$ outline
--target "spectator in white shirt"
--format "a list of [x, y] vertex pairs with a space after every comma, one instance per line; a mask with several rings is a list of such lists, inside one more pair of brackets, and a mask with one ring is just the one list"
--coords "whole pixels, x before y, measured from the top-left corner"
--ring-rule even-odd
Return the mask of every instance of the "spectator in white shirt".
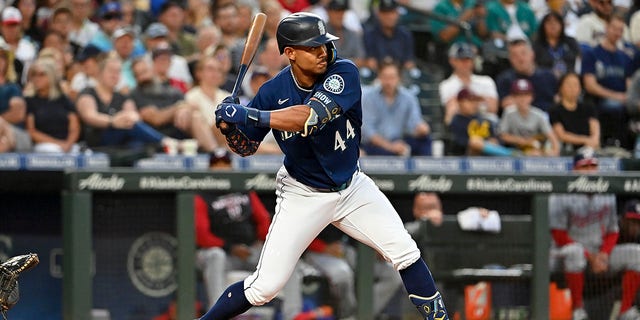
[[441, 102], [445, 108], [444, 124], [449, 124], [451, 120], [458, 110], [457, 94], [463, 88], [468, 88], [482, 98], [480, 105], [481, 111], [484, 117], [495, 122], [497, 121], [498, 102], [498, 95], [495, 83], [492, 77], [474, 74], [474, 60], [476, 56], [475, 48], [471, 45], [467, 43], [454, 43], [449, 50], [449, 62], [453, 69], [451, 76], [440, 83], [439, 87], [439, 91]]

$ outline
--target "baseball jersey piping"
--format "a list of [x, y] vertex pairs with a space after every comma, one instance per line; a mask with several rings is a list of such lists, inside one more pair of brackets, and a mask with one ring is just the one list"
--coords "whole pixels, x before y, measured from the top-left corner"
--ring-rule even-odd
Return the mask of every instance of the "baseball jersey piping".
[[292, 77], [294, 83], [299, 90], [306, 92], [311, 92], [313, 91], [313, 87], [312, 89], [306, 89], [301, 87], [298, 82], [293, 72], [291, 67], [290, 66], [289, 70]]
[[[277, 206], [276, 212], [270, 226], [264, 243], [263, 248], [266, 247], [271, 235], [271, 230], [274, 226], [277, 218], [279, 214], [282, 207], [281, 202]], [[256, 270], [256, 275], [251, 283], [244, 289], [246, 290], [251, 287], [254, 282], [260, 277], [259, 274], [260, 274], [263, 257], [265, 250], [261, 250], [258, 267], [257, 265]], [[284, 192], [284, 184], [282, 181], [288, 176], [284, 175], [282, 177], [278, 178], [277, 185], [280, 186], [280, 190], [277, 190], [277, 197], [281, 197]]]

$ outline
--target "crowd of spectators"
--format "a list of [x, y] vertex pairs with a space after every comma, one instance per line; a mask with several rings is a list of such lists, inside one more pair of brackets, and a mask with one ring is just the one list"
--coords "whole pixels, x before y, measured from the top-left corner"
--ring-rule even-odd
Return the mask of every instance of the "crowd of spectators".
[[[593, 0], [586, 2], [502, 0], [444, 0], [432, 1], [392, 0], [364, 1], [334, 0], [159, 0], [143, 1], [121, 0], [66, 0], [50, 1], [18, 0], [6, 3], [0, 15], [0, 152], [50, 152], [77, 153], [89, 150], [116, 150], [150, 146], [160, 153], [168, 144], [180, 146], [182, 140], [197, 140], [199, 152], [217, 155], [227, 147], [224, 137], [212, 126], [214, 108], [233, 89], [245, 38], [256, 11], [268, 14], [263, 41], [240, 91], [242, 103], [247, 103], [263, 83], [288, 65], [275, 40], [275, 30], [280, 19], [293, 12], [310, 11], [326, 19], [328, 32], [341, 37], [335, 43], [340, 56], [351, 59], [360, 68], [362, 77], [371, 80], [363, 92], [363, 155], [431, 155], [432, 128], [446, 128], [436, 136], [445, 142], [447, 155], [567, 156], [584, 146], [600, 150], [634, 151], [640, 116], [640, 83], [638, 45], [640, 41], [640, 17], [631, 4], [614, 6], [611, 0]], [[440, 106], [426, 105], [417, 96], [424, 73], [430, 73], [430, 64], [448, 71], [439, 83]], [[432, 39], [448, 58], [444, 62], [416, 54], [422, 46], [409, 27], [418, 20], [427, 26]], [[277, 153], [277, 146], [269, 139], [260, 152]], [[442, 117], [422, 117], [437, 108]]]

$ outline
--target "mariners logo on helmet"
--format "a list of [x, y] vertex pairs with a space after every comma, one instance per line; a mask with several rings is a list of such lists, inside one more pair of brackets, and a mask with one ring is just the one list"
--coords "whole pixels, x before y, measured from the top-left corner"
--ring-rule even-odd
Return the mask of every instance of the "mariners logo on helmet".
[[326, 34], [325, 26], [323, 22], [322, 21], [318, 21], [318, 27], [319, 33], [323, 35]]
[[284, 48], [288, 46], [300, 46], [317, 47], [323, 45], [327, 45], [330, 49], [334, 49], [332, 41], [340, 38], [326, 32], [326, 27], [324, 21], [317, 15], [305, 12], [299, 12], [291, 15], [280, 21], [277, 29], [276, 36], [280, 53], [284, 53]]
[[340, 94], [343, 90], [344, 88], [344, 84], [345, 84], [343, 79], [340, 75], [334, 74], [333, 74], [326, 79], [323, 84], [324, 89], [328, 91], [336, 94]]

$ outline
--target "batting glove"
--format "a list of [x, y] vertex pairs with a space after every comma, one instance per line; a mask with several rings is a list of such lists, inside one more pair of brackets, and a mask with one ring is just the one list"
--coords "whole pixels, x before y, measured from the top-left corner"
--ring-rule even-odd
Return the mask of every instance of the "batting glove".
[[[216, 127], [220, 129], [223, 134], [226, 135], [231, 132], [235, 130], [236, 126], [235, 124], [226, 123], [226, 125], [224, 129], [219, 125], [222, 121], [222, 119], [221, 118], [217, 116], [217, 110], [221, 108], [219, 104], [216, 108], [215, 115], [216, 123]], [[228, 96], [223, 99], [222, 104], [239, 104], [239, 99], [238, 97]]]
[[223, 103], [220, 104], [215, 112], [216, 120], [216, 126], [219, 127], [221, 122], [231, 124], [252, 125], [256, 127], [269, 127], [270, 119], [270, 113], [266, 111], [262, 111], [252, 108], [247, 108], [240, 104], [230, 103]]

